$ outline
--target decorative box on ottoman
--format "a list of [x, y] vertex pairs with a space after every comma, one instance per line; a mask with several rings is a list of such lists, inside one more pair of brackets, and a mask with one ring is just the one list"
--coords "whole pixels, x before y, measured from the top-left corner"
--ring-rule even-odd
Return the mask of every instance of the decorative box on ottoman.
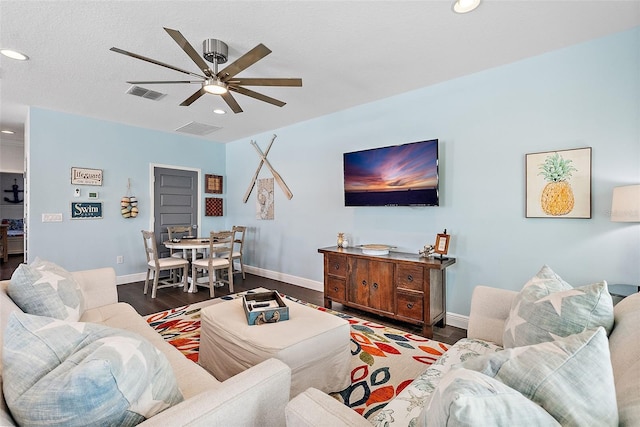
[[248, 294], [242, 297], [243, 303], [243, 308], [249, 325], [258, 325], [266, 323], [275, 323], [281, 321], [289, 320], [289, 310], [277, 291], [267, 291]]
[[269, 358], [276, 358], [287, 364], [292, 369], [291, 398], [310, 387], [314, 387], [328, 393], [344, 390], [350, 383], [350, 325], [345, 319], [288, 300], [284, 300], [289, 309], [289, 321], [259, 325], [249, 325], [243, 309], [243, 300], [238, 298], [206, 307], [201, 312], [201, 336], [199, 356], [199, 363], [221, 381], [225, 380]]

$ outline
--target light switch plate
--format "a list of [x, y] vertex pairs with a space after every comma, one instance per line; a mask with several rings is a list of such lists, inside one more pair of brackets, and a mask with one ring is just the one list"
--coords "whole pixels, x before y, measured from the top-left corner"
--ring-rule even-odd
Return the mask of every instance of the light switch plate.
[[62, 222], [62, 213], [43, 213], [42, 216], [42, 222]]

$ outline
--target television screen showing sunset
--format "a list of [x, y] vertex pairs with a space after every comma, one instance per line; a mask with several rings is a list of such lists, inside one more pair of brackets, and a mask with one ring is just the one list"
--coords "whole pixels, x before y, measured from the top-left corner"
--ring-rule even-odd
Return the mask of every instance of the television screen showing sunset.
[[438, 140], [432, 140], [401, 145], [354, 152], [344, 154], [344, 179], [345, 201], [348, 206], [377, 205], [404, 205], [408, 204], [429, 205], [437, 205], [438, 171]]

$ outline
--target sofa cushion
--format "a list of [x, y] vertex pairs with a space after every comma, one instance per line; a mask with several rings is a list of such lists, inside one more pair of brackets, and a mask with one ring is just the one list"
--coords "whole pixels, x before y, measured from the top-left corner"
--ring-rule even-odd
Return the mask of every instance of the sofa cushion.
[[539, 405], [528, 399], [519, 392], [499, 381], [482, 373], [464, 368], [458, 365], [442, 377], [427, 407], [424, 408], [418, 421], [418, 425], [431, 426], [471, 426], [478, 425], [480, 419], [485, 425], [504, 426], [522, 426], [526, 425], [545, 426], [560, 426], [557, 421]]
[[67, 322], [56, 319], [14, 312], [10, 318], [5, 334], [3, 381], [4, 396], [14, 418], [20, 425], [73, 426], [96, 425], [134, 425], [183, 400], [170, 365], [165, 356], [151, 344], [138, 335], [129, 332], [94, 324], [81, 322]]
[[464, 362], [462, 366], [495, 378], [541, 406], [564, 426], [618, 426], [618, 416], [616, 395], [607, 337], [604, 329], [601, 327], [596, 330], [590, 330], [553, 341], [510, 349], [488, 355], [484, 355]]
[[82, 293], [79, 285], [70, 273], [54, 263], [37, 259], [31, 265], [20, 264], [11, 277], [7, 292], [10, 297], [24, 312], [35, 315], [51, 317], [62, 320], [73, 321], [78, 321], [84, 309]]
[[601, 326], [605, 328], [608, 334], [612, 330], [614, 321], [613, 314], [613, 303], [605, 281], [580, 287], [574, 288], [562, 279], [546, 265], [532, 279], [528, 281], [513, 301], [509, 315], [506, 321], [503, 336], [503, 347], [508, 348], [551, 341], [558, 337], [564, 337]]
[[427, 405], [432, 394], [442, 377], [454, 366], [474, 357], [502, 350], [499, 346], [485, 341], [467, 338], [460, 339], [412, 382], [407, 386], [393, 399], [370, 421], [375, 425], [400, 426], [414, 425], [419, 418], [423, 407]]

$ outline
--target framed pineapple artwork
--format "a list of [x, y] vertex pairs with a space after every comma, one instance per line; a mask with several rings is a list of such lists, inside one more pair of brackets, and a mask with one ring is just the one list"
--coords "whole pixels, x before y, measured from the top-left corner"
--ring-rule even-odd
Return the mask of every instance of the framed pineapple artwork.
[[525, 166], [526, 170], [526, 218], [591, 218], [591, 147], [585, 148], [552, 151], [526, 154]]

